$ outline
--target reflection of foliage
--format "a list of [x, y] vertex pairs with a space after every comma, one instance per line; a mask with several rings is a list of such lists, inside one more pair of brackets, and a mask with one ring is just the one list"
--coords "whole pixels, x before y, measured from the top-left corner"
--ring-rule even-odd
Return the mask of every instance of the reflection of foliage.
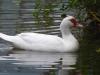
[[[50, 75], [56, 75], [56, 70], [51, 69], [49, 72]], [[52, 65], [52, 68], [56, 68], [56, 66], [54, 65]]]
[[46, 2], [48, 3], [44, 2], [44, 4], [42, 0], [35, 0], [35, 5], [34, 9], [36, 10], [33, 11], [33, 15], [35, 19], [35, 21], [37, 25], [38, 26], [42, 25], [49, 26], [54, 24], [53, 16], [54, 8], [57, 6], [54, 4], [55, 2], [54, 0], [54, 3], [51, 2], [53, 1]]
[[52, 4], [53, 3], [49, 3], [45, 5], [44, 8], [43, 13], [42, 11], [43, 16], [43, 20], [47, 23], [45, 23], [47, 27], [48, 26], [53, 25], [53, 17], [49, 15], [53, 14], [54, 10], [53, 11], [54, 8]]
[[35, 19], [37, 26], [40, 25], [41, 25], [41, 20], [40, 15], [41, 17], [40, 13], [41, 15], [41, 8], [42, 10], [41, 5], [41, 0], [35, 0], [35, 5], [34, 9], [35, 9], [33, 13], [33, 15]]
[[16, 5], [20, 6], [19, 5], [21, 1], [22, 0], [14, 0], [13, 2], [17, 3], [16, 4]]
[[43, 25], [48, 26], [46, 25], [51, 25], [53, 21], [52, 18], [51, 16], [50, 18], [50, 15], [53, 9], [51, 6], [53, 5], [49, 4], [45, 4], [43, 9], [43, 4], [41, 0], [36, 0], [35, 3], [35, 8], [33, 9], [35, 9], [33, 13], [34, 19], [35, 17], [35, 21], [38, 27], [39, 26], [44, 24], [42, 23], [46, 23]]

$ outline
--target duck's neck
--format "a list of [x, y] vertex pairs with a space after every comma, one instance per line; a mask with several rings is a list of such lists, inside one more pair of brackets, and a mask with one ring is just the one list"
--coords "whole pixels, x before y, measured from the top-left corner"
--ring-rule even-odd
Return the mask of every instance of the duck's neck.
[[68, 36], [73, 36], [71, 32], [70, 25], [71, 24], [70, 21], [66, 21], [66, 19], [65, 19], [61, 22], [60, 27], [60, 28], [63, 40], [64, 39], [68, 39], [70, 37]]
[[68, 29], [63, 28], [61, 31], [62, 35], [63, 40], [64, 39], [68, 39], [69, 37], [67, 36], [72, 36], [72, 34], [70, 30], [71, 29], [66, 28]]

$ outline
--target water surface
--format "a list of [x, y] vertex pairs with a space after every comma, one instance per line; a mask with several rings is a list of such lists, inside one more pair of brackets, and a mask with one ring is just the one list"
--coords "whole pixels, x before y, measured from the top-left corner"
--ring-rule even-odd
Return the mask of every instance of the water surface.
[[[76, 60], [77, 56], [76, 53], [64, 53], [48, 52], [40, 52], [25, 50], [14, 50], [12, 51], [14, 52], [10, 53], [11, 46], [10, 49], [8, 45], [8, 47], [1, 46], [0, 50], [2, 54], [1, 53], [0, 60], [0, 74], [3, 75], [21, 75], [19, 74], [24, 75], [41, 75], [50, 74], [50, 72], [54, 72], [56, 74], [54, 75], [69, 75], [68, 73], [70, 72], [68, 71], [75, 69], [75, 67], [71, 67], [71, 66], [76, 64]], [[11, 54], [6, 54], [9, 53]]]

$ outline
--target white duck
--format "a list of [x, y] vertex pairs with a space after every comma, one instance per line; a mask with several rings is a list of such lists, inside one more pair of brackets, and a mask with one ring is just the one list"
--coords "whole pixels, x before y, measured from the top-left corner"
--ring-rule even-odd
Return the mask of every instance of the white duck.
[[76, 50], [78, 47], [78, 42], [72, 34], [70, 30], [70, 27], [75, 27], [80, 26], [79, 22], [78, 24], [76, 20], [73, 16], [67, 16], [69, 17], [65, 17], [62, 21], [60, 25], [60, 29], [62, 34], [62, 38], [57, 36], [51, 35], [42, 34], [29, 32], [23, 33], [18, 34], [14, 36], [10, 36], [2, 33], [0, 33], [0, 38], [1, 38], [12, 43], [15, 47], [22, 49], [29, 50], [38, 51], [42, 51], [57, 52], [69, 52], [76, 51]]

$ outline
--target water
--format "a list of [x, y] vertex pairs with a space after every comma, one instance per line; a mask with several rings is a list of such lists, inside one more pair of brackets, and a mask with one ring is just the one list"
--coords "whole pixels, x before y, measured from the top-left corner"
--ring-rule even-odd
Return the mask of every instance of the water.
[[54, 52], [56, 53], [50, 52], [41, 52], [20, 50], [13, 50], [13, 52], [8, 55], [7, 53], [11, 52], [11, 50], [12, 48], [8, 46], [8, 48], [6, 45], [2, 45], [1, 43], [0, 48], [1, 46], [0, 51], [1, 51], [0, 54], [2, 51], [3, 49], [4, 51], [2, 55], [1, 53], [0, 59], [0, 75], [45, 75], [49, 74], [48, 75], [52, 73], [54, 73], [54, 75], [69, 75], [69, 71], [73, 70], [74, 68], [75, 70], [75, 67], [71, 67], [71, 66], [76, 64], [76, 60], [77, 56], [76, 53], [58, 53]]

